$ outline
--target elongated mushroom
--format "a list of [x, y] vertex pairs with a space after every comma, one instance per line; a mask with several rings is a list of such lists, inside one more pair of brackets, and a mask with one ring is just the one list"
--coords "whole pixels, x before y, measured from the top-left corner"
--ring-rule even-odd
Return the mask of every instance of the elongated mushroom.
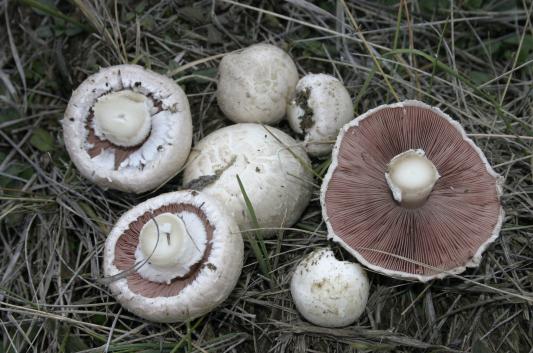
[[309, 74], [300, 79], [287, 108], [287, 118], [293, 131], [303, 136], [305, 149], [310, 155], [315, 156], [325, 155], [331, 152], [335, 140], [341, 127], [353, 118], [353, 105], [350, 95], [342, 83], [334, 77], [324, 74]]
[[171, 79], [136, 65], [119, 65], [102, 69], [97, 73], [88, 77], [73, 93], [65, 113], [63, 124], [65, 145], [70, 156], [82, 175], [101, 186], [138, 193], [153, 189], [160, 185], [176, 174], [183, 165], [190, 151], [192, 140], [192, 124], [188, 100], [182, 89]]
[[220, 63], [217, 93], [217, 99], [219, 107], [230, 120], [239, 123], [256, 123], [273, 124], [279, 121], [285, 116], [287, 104], [298, 80], [298, 75], [296, 67], [290, 56], [280, 48], [269, 44], [255, 44], [238, 53], [227, 54]]
[[369, 293], [369, 283], [365, 272], [360, 265], [347, 261], [340, 261], [336, 259], [332, 251], [327, 248], [321, 248], [310, 253], [298, 264], [291, 280], [291, 294], [298, 310], [306, 319], [316, 325], [327, 327], [340, 327], [349, 325], [359, 318], [365, 309]]
[[[290, 136], [275, 128], [262, 126], [258, 124], [236, 124], [215, 131], [199, 141], [192, 151], [183, 174], [183, 180], [185, 188], [199, 188], [215, 197], [225, 205], [230, 215], [234, 217], [242, 230], [253, 228], [243, 196], [237, 180], [238, 174], [254, 208], [259, 225], [266, 228], [290, 227], [298, 220], [309, 202], [312, 191], [312, 175], [304, 165], [311, 163], [304, 150]], [[265, 233], [272, 233], [276, 230], [271, 230]]]
[[243, 241], [235, 222], [215, 199], [203, 193], [188, 190], [163, 194], [148, 200], [136, 206], [124, 214], [117, 222], [111, 231], [106, 241], [104, 253], [104, 273], [110, 282], [109, 286], [112, 293], [124, 307], [138, 316], [157, 322], [173, 322], [191, 320], [212, 310], [226, 299], [236, 284], [242, 268], [243, 256]]
[[328, 237], [341, 244], [363, 264], [386, 275], [423, 281], [463, 272], [466, 268], [478, 266], [483, 252], [498, 236], [504, 216], [500, 201], [502, 178], [492, 169], [483, 153], [465, 133], [461, 125], [438, 109], [416, 101], [406, 101], [398, 104], [381, 106], [366, 113], [344, 126], [334, 147], [332, 163], [323, 182], [321, 193], [322, 212], [328, 228]]

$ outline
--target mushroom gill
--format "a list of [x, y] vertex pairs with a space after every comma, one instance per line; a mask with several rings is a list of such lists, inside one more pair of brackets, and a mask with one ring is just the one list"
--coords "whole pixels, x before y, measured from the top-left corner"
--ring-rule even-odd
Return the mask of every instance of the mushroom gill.
[[[339, 241], [365, 264], [380, 272], [423, 280], [444, 276], [443, 271], [461, 272], [467, 266], [472, 266], [473, 260], [498, 233], [503, 213], [499, 199], [498, 175], [494, 173], [482, 153], [465, 135], [461, 127], [439, 111], [423, 104], [405, 103], [376, 109], [346, 126], [337, 143], [334, 160], [323, 188], [323, 198], [324, 216], [329, 225], [334, 240]], [[441, 175], [424, 203], [414, 208], [404, 207], [394, 199], [384, 176], [389, 162], [396, 156], [406, 151], [422, 149]]]
[[[209, 265], [207, 261], [211, 252], [214, 227], [208, 220], [206, 215], [200, 208], [190, 204], [181, 204], [175, 203], [159, 207], [155, 210], [147, 211], [130, 224], [128, 228], [119, 238], [116, 243], [114, 265], [121, 271], [131, 271], [126, 277], [130, 291], [148, 298], [175, 296], [188, 285], [193, 282], [203, 267]], [[202, 259], [192, 267], [191, 271], [184, 276], [173, 279], [170, 284], [153, 282], [142, 277], [135, 270], [135, 252], [139, 242], [139, 235], [143, 227], [149, 220], [158, 215], [164, 213], [178, 213], [181, 212], [190, 212], [196, 214], [201, 220], [206, 229], [207, 239], [207, 243], [204, 255]]]

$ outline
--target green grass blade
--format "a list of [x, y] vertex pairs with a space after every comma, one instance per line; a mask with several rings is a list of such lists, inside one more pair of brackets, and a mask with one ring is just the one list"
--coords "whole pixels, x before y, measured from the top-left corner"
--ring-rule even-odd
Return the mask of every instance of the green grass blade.
[[74, 25], [79, 28], [92, 33], [92, 28], [84, 24], [83, 24], [59, 11], [56, 7], [49, 5], [47, 2], [35, 0], [19, 0], [20, 3], [27, 6], [46, 14], [52, 17], [60, 19], [70, 23]]
[[[237, 176], [237, 180], [242, 194], [250, 217], [252, 221], [253, 227], [257, 230], [253, 232], [244, 232], [258, 262], [261, 271], [264, 275], [272, 284], [271, 272], [271, 268], [270, 263], [268, 259], [268, 253], [261, 233], [259, 224], [252, 204], [247, 194], [243, 184], [238, 174]], [[252, 233], [252, 235], [248, 234]]]

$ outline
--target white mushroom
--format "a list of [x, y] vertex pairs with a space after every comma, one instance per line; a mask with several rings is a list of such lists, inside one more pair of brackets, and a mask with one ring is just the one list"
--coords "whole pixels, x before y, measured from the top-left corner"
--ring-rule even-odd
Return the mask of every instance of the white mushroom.
[[286, 105], [298, 81], [298, 75], [296, 67], [290, 56], [280, 48], [267, 44], [255, 44], [238, 53], [227, 54], [220, 63], [217, 96], [219, 107], [230, 120], [243, 123], [250, 122], [269, 124], [273, 124], [281, 120], [286, 112]]
[[327, 248], [321, 248], [310, 253], [298, 264], [291, 280], [291, 294], [298, 310], [304, 318], [316, 325], [327, 327], [341, 327], [351, 324], [361, 316], [365, 309], [369, 293], [369, 283], [365, 272], [360, 265], [347, 261], [338, 261], [331, 250]]
[[244, 199], [237, 180], [238, 174], [254, 208], [260, 226], [267, 228], [290, 227], [298, 220], [309, 202], [312, 191], [312, 174], [303, 164], [311, 164], [304, 150], [288, 135], [278, 129], [257, 124], [237, 124], [217, 130], [198, 142], [192, 151], [183, 174], [184, 185], [188, 188], [202, 188], [206, 192], [217, 197], [235, 219], [242, 230], [253, 228]]
[[353, 104], [350, 95], [342, 83], [334, 77], [324, 74], [308, 74], [299, 81], [287, 108], [287, 118], [293, 131], [304, 136], [305, 148], [310, 155], [315, 156], [325, 155], [331, 152], [335, 140], [341, 127], [353, 118]]
[[157, 187], [175, 175], [183, 165], [190, 150], [192, 139], [192, 124], [188, 100], [182, 89], [171, 79], [136, 65], [119, 65], [102, 69], [97, 73], [88, 77], [73, 93], [65, 113], [63, 122], [65, 144], [68, 152], [81, 174], [101, 186], [120, 190], [140, 193]]
[[236, 284], [242, 269], [243, 255], [243, 241], [235, 222], [215, 199], [201, 192], [187, 190], [159, 195], [136, 206], [124, 214], [115, 224], [106, 241], [104, 253], [104, 272], [109, 282], [110, 291], [126, 309], [141, 317], [158, 322], [173, 322], [191, 320], [212, 310], [226, 299]]

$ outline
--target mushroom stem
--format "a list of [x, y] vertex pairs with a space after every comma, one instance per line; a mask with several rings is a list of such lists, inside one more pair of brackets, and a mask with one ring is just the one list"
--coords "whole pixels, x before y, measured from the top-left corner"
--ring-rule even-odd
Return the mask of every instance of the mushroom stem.
[[129, 90], [123, 90], [121, 91], [113, 92], [98, 98], [93, 107], [94, 115], [94, 128], [96, 135], [118, 146], [129, 147], [137, 145], [143, 142], [150, 132], [151, 126], [151, 110], [154, 104], [145, 95]]
[[[171, 213], [163, 213], [148, 221], [143, 227], [139, 235], [139, 244], [135, 255], [138, 262], [148, 262], [139, 268], [138, 272], [143, 278], [158, 282], [168, 282], [172, 279], [186, 275], [190, 270], [193, 265], [200, 261], [204, 254], [206, 246], [206, 234], [200, 234], [205, 231], [203, 226], [199, 223], [199, 219], [191, 213], [185, 213], [178, 215]], [[195, 242], [189, 231], [195, 232], [197, 237], [200, 242]]]
[[390, 189], [395, 200], [403, 206], [409, 208], [415, 208], [420, 206], [424, 203], [431, 192], [435, 183], [440, 176], [435, 166], [429, 159], [425, 157], [425, 152], [419, 148], [415, 150], [411, 149], [397, 155], [389, 162], [385, 176]]

